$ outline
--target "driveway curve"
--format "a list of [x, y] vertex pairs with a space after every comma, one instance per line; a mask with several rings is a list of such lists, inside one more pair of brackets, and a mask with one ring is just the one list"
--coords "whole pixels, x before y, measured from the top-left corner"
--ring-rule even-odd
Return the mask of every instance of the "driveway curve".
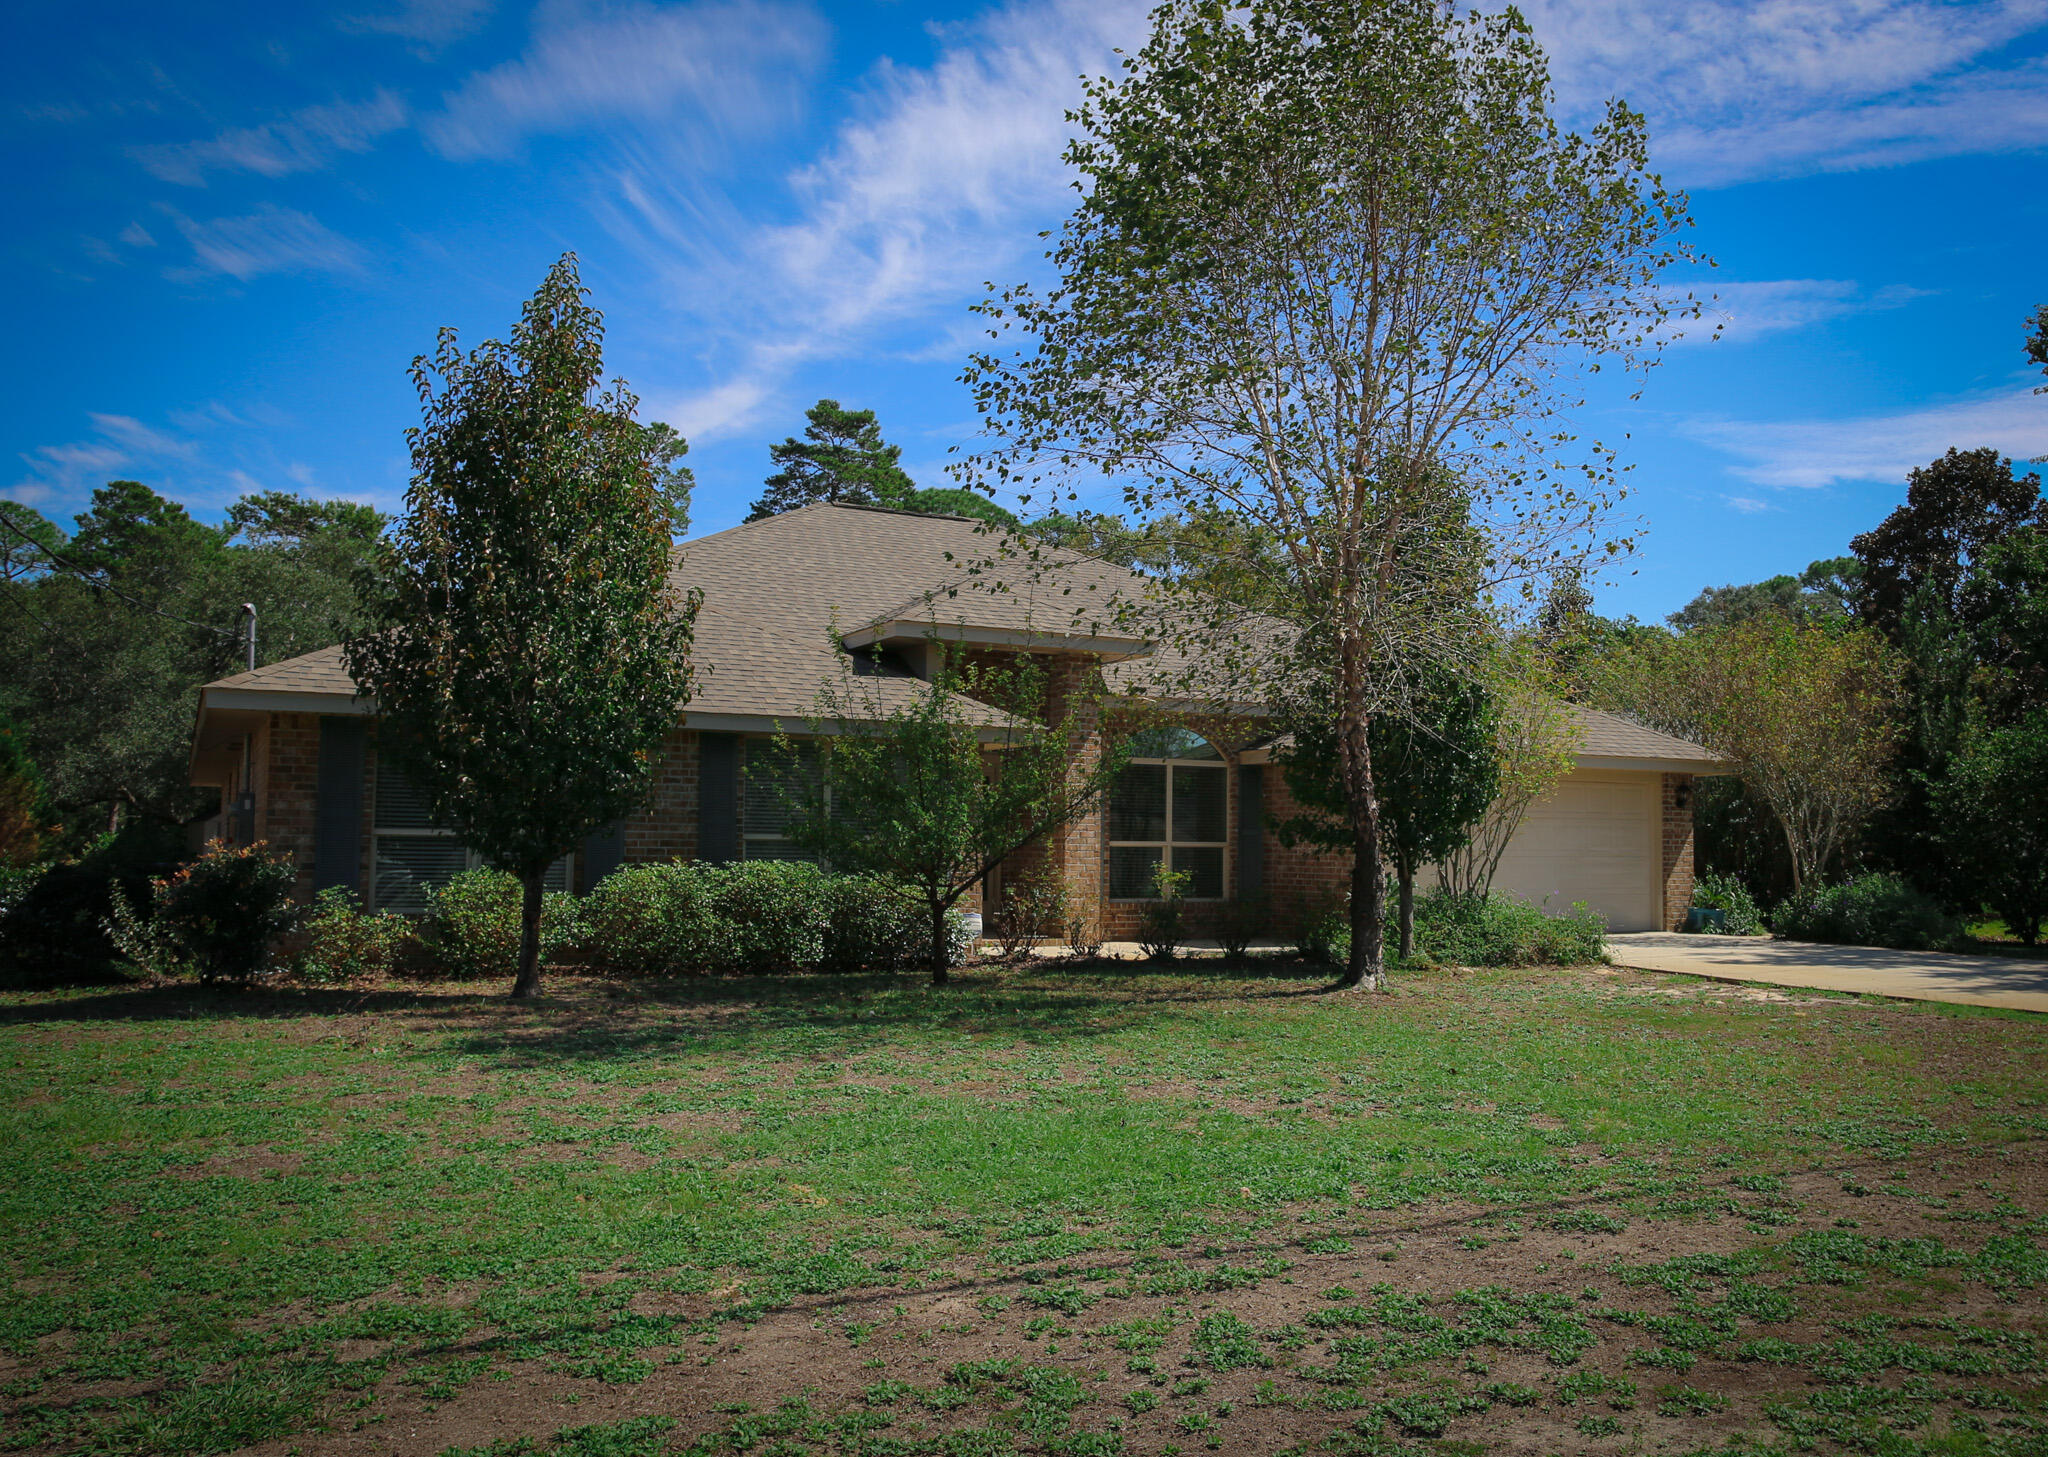
[[1657, 932], [1610, 934], [1607, 944], [1614, 964], [1634, 969], [1687, 974], [1715, 979], [1850, 992], [2048, 1013], [2048, 961], [2002, 956], [1903, 951], [1774, 940], [1767, 937], [1730, 937]]

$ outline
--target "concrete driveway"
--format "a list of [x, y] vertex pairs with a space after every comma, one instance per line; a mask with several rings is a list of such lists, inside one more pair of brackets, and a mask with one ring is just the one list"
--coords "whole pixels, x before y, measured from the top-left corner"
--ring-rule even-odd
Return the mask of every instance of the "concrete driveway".
[[2048, 961], [2006, 956], [1916, 952], [1783, 941], [1762, 937], [1729, 937], [1658, 932], [1612, 934], [1607, 940], [1613, 963], [1625, 967], [1739, 981], [2048, 1012]]

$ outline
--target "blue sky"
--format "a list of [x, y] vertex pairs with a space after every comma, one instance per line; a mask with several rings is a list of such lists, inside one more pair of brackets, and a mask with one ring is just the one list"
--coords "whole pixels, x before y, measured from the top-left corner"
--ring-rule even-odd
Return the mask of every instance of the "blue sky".
[[[417, 416], [405, 367], [448, 324], [472, 343], [506, 328], [555, 255], [573, 247], [609, 325], [608, 363], [693, 441], [695, 531], [735, 524], [759, 489], [767, 452], [822, 394], [875, 409], [925, 485], [975, 426], [957, 375], [983, 281], [1025, 278], [1067, 203], [1058, 156], [1077, 77], [1143, 38], [1145, 4], [1114, 0], [1025, 0], [999, 6], [745, 0], [648, 3], [344, 0], [339, 6], [23, 3], [4, 60], [9, 265], [17, 284], [5, 377], [5, 492], [63, 520], [107, 477], [134, 476], [212, 516], [245, 489], [283, 488], [398, 505], [408, 472], [402, 432]], [[1562, 108], [1577, 117], [1617, 92], [1648, 113], [1657, 165], [1691, 195], [1725, 337], [1673, 346], [1640, 402], [1587, 411], [1586, 433], [1625, 443], [1641, 549], [1599, 591], [1601, 609], [1658, 618], [1710, 583], [1750, 580], [1837, 552], [1902, 498], [1904, 472], [1952, 445], [2048, 455], [2048, 404], [2021, 357], [2022, 317], [2048, 298], [2048, 0], [1906, 3], [1902, 0], [1541, 0], [1524, 8], [1552, 53]]]

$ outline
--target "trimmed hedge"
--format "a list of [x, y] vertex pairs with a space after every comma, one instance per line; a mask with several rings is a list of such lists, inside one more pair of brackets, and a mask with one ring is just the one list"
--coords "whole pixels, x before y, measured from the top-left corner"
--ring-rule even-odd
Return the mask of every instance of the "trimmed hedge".
[[[515, 875], [489, 868], [462, 872], [427, 894], [427, 911], [421, 925], [420, 940], [441, 974], [457, 978], [487, 978], [515, 974], [521, 937], [523, 891]], [[578, 908], [574, 897], [554, 891], [543, 896], [541, 924], [541, 959], [545, 963], [578, 939]]]
[[[790, 970], [845, 972], [922, 965], [926, 954], [926, 911], [922, 900], [912, 888], [883, 877], [832, 874], [800, 862], [757, 861], [726, 864], [674, 861], [624, 867], [601, 881], [581, 902], [579, 948], [590, 963], [624, 975], [761, 974]], [[963, 918], [953, 914], [952, 963], [964, 962], [970, 949]]]
[[1872, 873], [1840, 885], [1804, 888], [1780, 904], [1771, 916], [1771, 932], [1783, 939], [1910, 950], [1941, 950], [1956, 947], [1963, 939], [1963, 925], [1934, 899], [1922, 893], [1895, 873]]

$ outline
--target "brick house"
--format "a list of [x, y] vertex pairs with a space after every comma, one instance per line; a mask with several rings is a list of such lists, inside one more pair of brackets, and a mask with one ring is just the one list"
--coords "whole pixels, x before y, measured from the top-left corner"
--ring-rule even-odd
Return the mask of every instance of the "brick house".
[[[976, 521], [836, 505], [816, 505], [686, 543], [678, 555], [677, 580], [705, 591], [696, 629], [697, 688], [666, 742], [652, 794], [643, 809], [596, 834], [550, 873], [559, 888], [586, 888], [621, 863], [684, 857], [727, 860], [790, 857], [769, 751], [775, 733], [809, 734], [819, 688], [840, 670], [828, 633], [877, 663], [884, 696], [915, 694], [940, 643], [974, 654], [1034, 653], [1046, 663], [1055, 718], [1098, 673], [1111, 691], [1131, 682], [1154, 648], [1116, 623], [1115, 596], [1144, 589], [1143, 577], [1097, 560], [1064, 553], [1053, 570], [1001, 585], [969, 569], [996, 545]], [[373, 907], [419, 910], [424, 892], [475, 861], [454, 835], [430, 822], [418, 794], [378, 759], [375, 705], [358, 697], [335, 648], [220, 679], [200, 691], [191, 780], [221, 790], [222, 814], [207, 827], [239, 843], [261, 838], [297, 857], [302, 894], [346, 886]], [[1186, 714], [1141, 732], [1130, 764], [1103, 808], [1020, 856], [1005, 874], [1055, 872], [1113, 940], [1134, 933], [1160, 861], [1189, 872], [1192, 913], [1256, 891], [1267, 896], [1279, 924], [1348, 883], [1348, 858], [1281, 846], [1270, 826], [1294, 808], [1272, 753], [1272, 733], [1253, 707]], [[1531, 813], [1510, 844], [1495, 886], [1541, 904], [1590, 903], [1618, 930], [1670, 928], [1683, 919], [1692, 891], [1692, 778], [1727, 771], [1714, 753], [1604, 713], [1582, 710], [1577, 768]], [[1099, 752], [1099, 724], [1084, 739], [1083, 753]], [[991, 728], [1006, 720], [988, 705]]]

